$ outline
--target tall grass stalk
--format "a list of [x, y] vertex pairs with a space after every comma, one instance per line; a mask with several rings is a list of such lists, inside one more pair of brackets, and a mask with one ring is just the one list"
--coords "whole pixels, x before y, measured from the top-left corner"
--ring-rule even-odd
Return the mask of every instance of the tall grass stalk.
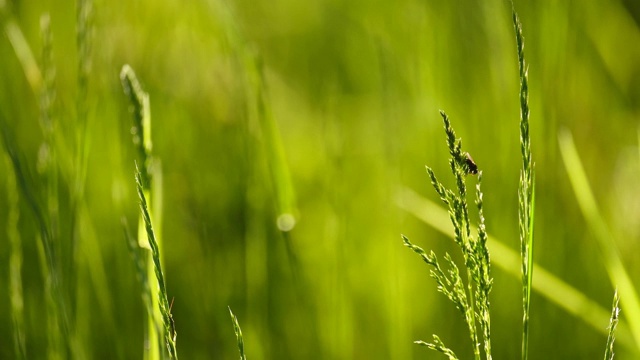
[[41, 66], [43, 77], [43, 81], [40, 94], [40, 124], [43, 135], [43, 143], [40, 150], [39, 169], [45, 178], [46, 188], [47, 216], [49, 220], [53, 241], [57, 241], [60, 235], [59, 230], [59, 212], [58, 173], [57, 154], [54, 133], [56, 125], [54, 120], [52, 107], [56, 97], [55, 87], [56, 69], [53, 60], [53, 37], [50, 26], [50, 17], [48, 13], [41, 17], [40, 22], [42, 45]]
[[136, 179], [137, 191], [140, 201], [141, 214], [143, 219], [148, 241], [151, 248], [151, 252], [154, 271], [158, 286], [157, 296], [159, 300], [158, 307], [162, 317], [163, 329], [163, 338], [168, 351], [168, 354], [171, 359], [178, 359], [176, 348], [176, 333], [175, 324], [171, 312], [171, 308], [168, 299], [164, 276], [161, 263], [160, 252], [153, 228], [147, 202], [144, 191], [142, 173], [136, 165]]
[[520, 175], [520, 180], [518, 192], [519, 204], [519, 223], [521, 250], [521, 259], [523, 298], [523, 329], [521, 358], [524, 360], [528, 359], [529, 320], [533, 270], [534, 241], [533, 237], [535, 197], [534, 172], [534, 164], [532, 163], [529, 126], [528, 83], [528, 66], [525, 61], [524, 54], [524, 39], [522, 33], [522, 26], [512, 2], [512, 17], [515, 30], [519, 68], [520, 88], [520, 140], [523, 165]]
[[79, 300], [80, 292], [77, 292], [80, 267], [79, 249], [86, 244], [80, 244], [81, 241], [86, 243], [87, 239], [83, 238], [81, 220], [82, 215], [81, 210], [83, 204], [86, 185], [86, 180], [91, 142], [90, 136], [88, 94], [91, 65], [92, 21], [92, 0], [77, 0], [76, 5], [76, 34], [77, 72], [76, 76], [77, 92], [75, 98], [75, 121], [73, 130], [75, 149], [73, 156], [73, 177], [70, 181], [70, 216], [71, 240], [67, 247], [65, 257], [68, 261], [64, 275], [70, 294], [76, 293], [76, 297], [72, 297], [72, 315], [76, 315], [76, 307]]
[[[38, 162], [38, 170], [44, 181], [46, 196], [44, 201], [45, 205], [44, 213], [48, 223], [51, 242], [61, 250], [59, 227], [59, 214], [58, 173], [57, 154], [54, 136], [55, 125], [52, 108], [55, 98], [55, 68], [53, 60], [53, 38], [50, 26], [50, 16], [46, 14], [40, 18], [40, 33], [42, 41], [41, 65], [42, 75], [42, 85], [40, 89], [40, 125], [43, 135], [43, 142], [40, 148]], [[63, 355], [64, 342], [59, 333], [55, 332], [60, 315], [56, 311], [55, 301], [50, 295], [46, 295], [48, 328], [52, 330], [47, 332], [49, 357], [58, 357]], [[46, 261], [42, 261], [43, 277], [46, 281], [45, 289], [50, 290], [51, 275], [47, 273]], [[70, 331], [71, 336], [68, 340], [73, 350], [74, 334]], [[45, 257], [42, 246], [38, 249], [42, 260]], [[61, 270], [61, 275], [64, 279], [65, 272]], [[68, 287], [66, 295], [70, 295]], [[73, 311], [69, 311], [71, 316]]]
[[611, 282], [617, 286], [620, 296], [620, 300], [630, 321], [629, 323], [631, 332], [635, 341], [636, 351], [640, 350], [640, 320], [640, 300], [632, 278], [626, 270], [611, 232], [599, 211], [595, 198], [588, 181], [571, 134], [568, 130], [564, 130], [559, 133], [559, 141], [561, 153], [573, 190], [588, 227], [598, 243], [603, 256], [603, 260]]
[[[451, 157], [449, 162], [452, 173], [456, 180], [456, 190], [448, 190], [440, 183], [432, 169], [426, 167], [433, 186], [443, 202], [449, 209], [449, 216], [454, 228], [454, 240], [461, 250], [467, 274], [466, 283], [460, 275], [459, 269], [448, 253], [443, 256], [449, 270], [443, 270], [434, 251], [427, 253], [421, 248], [413, 244], [403, 235], [404, 244], [420, 256], [432, 268], [430, 274], [438, 285], [437, 289], [450, 299], [463, 316], [467, 325], [475, 359], [479, 360], [483, 351], [485, 359], [491, 359], [490, 316], [489, 296], [493, 282], [490, 272], [490, 259], [487, 243], [488, 238], [484, 222], [483, 209], [483, 197], [481, 189], [482, 175], [467, 153], [462, 152], [461, 140], [456, 138], [447, 115], [441, 110], [449, 150]], [[472, 236], [467, 201], [466, 179], [468, 175], [477, 173], [478, 177], [476, 188], [476, 202], [479, 222], [477, 236]], [[422, 341], [415, 342], [440, 352], [452, 359], [457, 358], [453, 351], [445, 346], [439, 338], [434, 335], [432, 344]]]
[[76, 8], [76, 27], [77, 73], [76, 120], [76, 142], [77, 146], [76, 157], [76, 167], [75, 200], [78, 201], [83, 197], [87, 169], [89, 148], [88, 119], [89, 106], [87, 101], [89, 77], [91, 71], [92, 27], [92, 11], [93, 7], [92, 0], [78, 0]]
[[[139, 169], [143, 193], [147, 199], [154, 199], [153, 192], [154, 175], [161, 175], [154, 171], [152, 153], [151, 126], [150, 103], [149, 96], [143, 89], [134, 71], [129, 65], [125, 64], [121, 70], [120, 77], [125, 95], [129, 99], [131, 111], [133, 115], [132, 138], [137, 154], [138, 161], [142, 164]], [[162, 315], [159, 309], [161, 301], [156, 292], [149, 290], [155, 286], [155, 270], [151, 253], [145, 258], [147, 273], [146, 278], [150, 283], [148, 287], [143, 287], [143, 291], [149, 291], [148, 295], [143, 293], [143, 298], [149, 297], [152, 306], [146, 308], [149, 310], [146, 331], [146, 344], [145, 358], [149, 360], [159, 360], [162, 356], [163, 350], [161, 333], [156, 330], [161, 328]], [[151, 244], [149, 243], [145, 234], [144, 220], [141, 216], [138, 226], [138, 246], [144, 249], [152, 250]], [[156, 208], [154, 200], [154, 206], [149, 208], [151, 218], [153, 218], [157, 228], [161, 227], [160, 211]], [[162, 248], [161, 239], [157, 231], [155, 238], [159, 248]], [[139, 251], [133, 255], [144, 253]]]
[[613, 305], [612, 306], [612, 311], [608, 327], [609, 331], [606, 344], [605, 351], [604, 360], [613, 360], [614, 356], [613, 347], [615, 340], [615, 333], [619, 320], [619, 315], [620, 311], [619, 304], [620, 297], [619, 299], [617, 288], [614, 293]]
[[230, 307], [228, 308], [232, 320], [237, 341], [237, 344], [240, 356], [240, 360], [246, 360], [246, 357], [244, 349], [244, 344], [242, 332], [237, 318], [233, 313]]
[[14, 171], [9, 169], [10, 165], [9, 159], [5, 158], [8, 170], [6, 175], [7, 183], [8, 217], [6, 230], [10, 247], [9, 266], [9, 284], [8, 292], [10, 296], [11, 314], [13, 326], [13, 332], [14, 348], [17, 359], [27, 359], [25, 343], [24, 300], [22, 282], [22, 264], [23, 258], [21, 238], [18, 228], [19, 216], [20, 216], [18, 191]]
[[11, 162], [18, 186], [22, 195], [33, 214], [38, 228], [38, 233], [43, 261], [43, 273], [45, 281], [45, 290], [50, 306], [47, 316], [49, 316], [50, 336], [55, 335], [56, 339], [51, 345], [58, 349], [61, 357], [65, 359], [69, 343], [64, 341], [70, 338], [70, 334], [67, 307], [62, 288], [60, 276], [59, 262], [56, 254], [55, 245], [52, 241], [50, 228], [47, 221], [46, 212], [42, 209], [41, 202], [34, 191], [34, 187], [30, 182], [31, 178], [14, 142], [15, 137], [9, 134], [10, 131], [3, 116], [0, 111], [0, 131], [6, 152]]

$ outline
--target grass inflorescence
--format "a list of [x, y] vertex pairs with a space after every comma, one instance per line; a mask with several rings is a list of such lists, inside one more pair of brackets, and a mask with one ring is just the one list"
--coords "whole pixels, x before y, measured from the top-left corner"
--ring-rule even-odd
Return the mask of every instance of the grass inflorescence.
[[229, 306], [229, 311], [233, 324], [234, 330], [236, 337], [237, 341], [237, 345], [239, 352], [240, 356], [240, 360], [246, 360], [246, 357], [244, 349], [244, 342], [242, 332], [237, 318], [233, 313], [230, 307]]
[[605, 349], [605, 353], [604, 360], [613, 360], [614, 356], [613, 347], [615, 339], [615, 333], [619, 320], [620, 309], [619, 306], [619, 300], [620, 300], [617, 289], [616, 289], [614, 293], [613, 303], [612, 307], [612, 311], [609, 324], [609, 331]]
[[[128, 99], [133, 117], [132, 136], [133, 144], [136, 149], [138, 161], [143, 165], [135, 167], [140, 176], [140, 185], [143, 193], [148, 200], [159, 199], [155, 196], [153, 183], [155, 179], [160, 178], [160, 171], [154, 172], [152, 150], [150, 104], [149, 95], [143, 89], [133, 69], [127, 63], [121, 69], [120, 78], [124, 92]], [[160, 328], [163, 315], [161, 311], [162, 301], [156, 292], [151, 291], [151, 285], [145, 285], [145, 281], [155, 283], [154, 276], [156, 272], [154, 264], [153, 254], [139, 258], [145, 252], [138, 249], [132, 253], [137, 267], [140, 262], [146, 263], [147, 272], [146, 276], [137, 275], [142, 282], [143, 298], [145, 302], [150, 301], [147, 305], [148, 315], [146, 333], [148, 346], [145, 355], [147, 359], [152, 360], [160, 359], [163, 351]], [[161, 214], [155, 200], [154, 205], [147, 208], [150, 213], [149, 218], [153, 218], [157, 227], [154, 236], [157, 248], [161, 248], [161, 242], [158, 230], [161, 226]], [[145, 235], [144, 219], [141, 217], [138, 228], [138, 246], [144, 249], [153, 250]]]
[[528, 356], [529, 323], [530, 307], [533, 273], [533, 262], [534, 242], [533, 238], [535, 194], [534, 175], [534, 166], [532, 162], [529, 126], [529, 112], [528, 68], [524, 55], [524, 38], [522, 34], [522, 26], [512, 3], [512, 16], [516, 37], [520, 84], [520, 137], [522, 164], [518, 193], [519, 205], [519, 228], [521, 249], [522, 269], [523, 304], [523, 331], [521, 359], [526, 360]]
[[[483, 195], [481, 190], [482, 172], [478, 172], [475, 164], [470, 164], [470, 156], [462, 150], [461, 140], [457, 138], [447, 115], [441, 110], [449, 150], [451, 157], [449, 162], [451, 171], [457, 181], [455, 190], [446, 189], [436, 176], [433, 170], [427, 166], [427, 171], [433, 186], [443, 202], [449, 209], [449, 216], [455, 231], [454, 240], [461, 250], [467, 272], [466, 285], [457, 266], [449, 254], [445, 252], [444, 259], [448, 269], [444, 270], [433, 251], [427, 252], [412, 243], [403, 235], [404, 244], [422, 257], [424, 261], [432, 267], [430, 274], [436, 281], [438, 290], [451, 300], [463, 316], [467, 325], [475, 359], [480, 359], [483, 351], [485, 359], [491, 359], [490, 306], [489, 299], [493, 281], [491, 276], [490, 257], [487, 245], [487, 236], [483, 213]], [[478, 210], [478, 229], [476, 237], [471, 232], [466, 182], [467, 176], [476, 172], [478, 173], [475, 202]], [[432, 343], [421, 341], [416, 342], [443, 353], [451, 359], [457, 358], [454, 352], [445, 345], [435, 334]]]

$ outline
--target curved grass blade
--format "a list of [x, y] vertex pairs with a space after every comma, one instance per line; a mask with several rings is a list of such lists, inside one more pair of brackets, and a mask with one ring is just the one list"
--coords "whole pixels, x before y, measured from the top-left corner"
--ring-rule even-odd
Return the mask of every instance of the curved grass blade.
[[636, 349], [640, 349], [640, 320], [640, 300], [632, 279], [625, 268], [618, 249], [615, 244], [612, 234], [600, 213], [573, 140], [571, 133], [566, 130], [559, 132], [559, 141], [561, 153], [575, 195], [586, 222], [600, 247], [608, 274], [612, 283], [618, 287], [621, 301], [629, 319], [635, 319], [629, 322], [631, 332], [635, 342]]
[[151, 221], [146, 198], [144, 192], [142, 182], [142, 173], [136, 164], [136, 178], [137, 190], [140, 201], [141, 212], [144, 222], [148, 240], [152, 251], [152, 257], [154, 269], [158, 285], [158, 295], [159, 301], [158, 306], [162, 317], [164, 329], [164, 339], [171, 359], [177, 359], [176, 342], [176, 333], [175, 324], [171, 312], [171, 308], [169, 302], [163, 273], [160, 258], [160, 253]]

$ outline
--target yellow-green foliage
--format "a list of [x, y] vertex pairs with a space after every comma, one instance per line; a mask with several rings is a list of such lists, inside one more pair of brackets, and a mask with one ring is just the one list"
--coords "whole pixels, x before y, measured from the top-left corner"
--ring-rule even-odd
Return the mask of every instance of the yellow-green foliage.
[[[455, 2], [438, 0], [361, 1], [231, 0], [185, 1], [152, 0], [63, 2], [0, 0], [0, 117], [3, 151], [11, 147], [12, 163], [0, 162], [0, 189], [6, 189], [10, 167], [18, 166], [17, 180], [24, 308], [24, 341], [28, 359], [59, 353], [75, 358], [143, 359], [146, 310], [120, 221], [124, 216], [134, 235], [140, 214], [133, 175], [139, 150], [132, 144], [130, 102], [123, 92], [118, 74], [125, 63], [134, 68], [150, 99], [154, 159], [162, 160], [160, 183], [147, 200], [165, 214], [154, 230], [162, 233], [163, 268], [182, 359], [237, 358], [238, 350], [226, 310], [229, 305], [240, 318], [249, 359], [412, 359], [426, 356], [412, 341], [434, 333], [461, 358], [473, 358], [466, 322], [446, 298], [429, 289], [428, 268], [397, 242], [397, 233], [411, 234], [412, 241], [459, 261], [448, 216], [432, 226], [419, 220], [429, 209], [404, 210], [412, 204], [398, 190], [409, 189], [432, 203], [440, 201], [420, 167], [428, 163], [446, 188], [455, 188], [442, 139], [442, 121], [436, 110], [447, 109], [453, 116], [457, 134], [483, 173], [484, 208], [495, 281], [491, 295], [491, 353], [495, 359], [517, 359], [521, 352], [522, 307], [517, 192], [522, 161], [519, 138], [519, 74], [510, 3], [500, 0]], [[640, 33], [634, 1], [598, 0], [583, 2], [541, 0], [516, 2], [526, 41], [532, 153], [536, 164], [536, 246], [531, 298], [529, 359], [559, 358], [601, 358], [614, 286], [620, 288], [621, 309], [615, 344], [616, 359], [638, 359], [637, 327], [630, 330], [623, 284], [612, 284], [598, 236], [582, 213], [559, 152], [558, 128], [570, 130], [602, 222], [607, 226], [629, 279], [639, 279], [640, 210], [638, 128]], [[10, 242], [0, 240], [0, 321], [0, 359], [17, 358], [9, 288]], [[0, 196], [0, 230], [12, 222], [9, 197]], [[40, 18], [49, 12], [50, 41], [41, 36]], [[39, 125], [42, 113], [52, 118], [50, 135]], [[469, 205], [470, 224], [478, 224], [474, 205]], [[54, 173], [41, 166], [50, 154]], [[45, 260], [41, 267], [39, 243]]]

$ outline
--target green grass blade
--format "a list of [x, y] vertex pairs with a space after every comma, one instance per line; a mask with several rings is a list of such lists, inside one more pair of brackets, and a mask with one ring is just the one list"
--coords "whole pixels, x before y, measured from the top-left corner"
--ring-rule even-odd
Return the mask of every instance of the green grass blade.
[[[121, 223], [128, 250], [135, 267], [136, 275], [142, 289], [141, 294], [142, 299], [147, 311], [148, 315], [152, 316], [153, 312], [150, 294], [151, 293], [147, 273], [145, 270], [145, 259], [142, 253], [144, 250], [138, 246], [137, 241], [130, 233], [125, 216], [121, 218]], [[157, 329], [158, 333], [161, 330]]]
[[0, 4], [0, 22], [7, 37], [12, 46], [25, 75], [27, 81], [33, 93], [37, 96], [42, 85], [42, 75], [35, 57], [22, 30], [16, 20], [14, 15], [6, 8], [3, 0]]
[[614, 294], [611, 317], [609, 324], [609, 332], [607, 340], [604, 359], [607, 360], [613, 360], [614, 356], [613, 347], [615, 339], [615, 333], [619, 320], [619, 315], [620, 311], [619, 304], [620, 297], [619, 299], [617, 288]]
[[229, 306], [229, 310], [232, 321], [233, 322], [234, 330], [237, 340], [237, 345], [239, 350], [240, 356], [240, 360], [246, 360], [246, 356], [244, 350], [244, 344], [242, 332], [238, 321]]
[[626, 270], [614, 241], [611, 232], [600, 213], [573, 140], [571, 133], [565, 130], [559, 133], [559, 141], [561, 153], [575, 195], [583, 215], [603, 254], [604, 262], [611, 281], [618, 287], [621, 301], [629, 319], [637, 319], [630, 321], [630, 327], [637, 349], [640, 349], [640, 320], [640, 301], [632, 279]]
[[137, 191], [140, 199], [140, 204], [141, 212], [144, 222], [148, 241], [152, 251], [152, 257], [154, 270], [158, 284], [158, 295], [159, 301], [158, 305], [162, 317], [164, 329], [164, 340], [168, 350], [170, 359], [177, 359], [176, 342], [176, 331], [174, 321], [172, 317], [160, 258], [159, 248], [155, 236], [142, 183], [142, 172], [136, 167], [137, 171], [136, 176]]
[[[572, 315], [586, 323], [594, 330], [606, 336], [608, 331], [601, 325], [608, 321], [610, 315], [609, 311], [578, 290], [557, 277], [538, 264], [534, 263], [536, 270], [536, 277], [532, 279], [532, 290]], [[400, 188], [396, 196], [396, 202], [399, 207], [433, 228], [443, 234], [452, 237], [453, 231], [448, 212], [434, 202], [421, 196], [409, 188]], [[488, 233], [488, 245], [491, 255], [491, 263], [515, 278], [520, 280], [521, 274], [519, 270], [521, 262], [519, 254]], [[632, 335], [626, 322], [621, 321], [618, 327], [618, 342], [630, 349], [637, 351]], [[477, 231], [476, 227], [472, 226], [472, 231]]]
[[258, 117], [265, 146], [265, 154], [269, 165], [277, 199], [277, 209], [278, 215], [276, 222], [279, 229], [284, 232], [290, 231], [295, 227], [297, 214], [295, 193], [278, 126], [269, 105], [267, 87], [262, 60], [254, 57], [255, 77], [254, 84], [256, 95]]

